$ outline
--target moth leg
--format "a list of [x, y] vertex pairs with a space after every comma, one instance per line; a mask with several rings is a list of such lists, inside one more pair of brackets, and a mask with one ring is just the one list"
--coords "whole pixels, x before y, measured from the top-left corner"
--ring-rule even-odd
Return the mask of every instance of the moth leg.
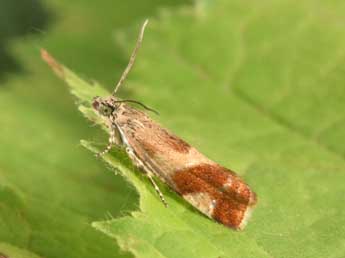
[[165, 207], [168, 207], [168, 205], [163, 195], [158, 186], [154, 180], [153, 176], [151, 172], [146, 172], [146, 175], [149, 179], [155, 190], [159, 196]]
[[97, 157], [100, 157], [104, 155], [110, 151], [113, 146], [114, 145], [118, 143], [119, 141], [116, 136], [116, 128], [113, 126], [111, 126], [109, 139], [108, 140], [108, 144], [104, 150], [96, 154]]
[[154, 180], [153, 175], [147, 167], [135, 154], [130, 147], [126, 147], [126, 151], [127, 153], [131, 158], [134, 162], [137, 167], [143, 171], [150, 181], [159, 197], [163, 203], [165, 207], [168, 207], [168, 205], [165, 199], [163, 194]]

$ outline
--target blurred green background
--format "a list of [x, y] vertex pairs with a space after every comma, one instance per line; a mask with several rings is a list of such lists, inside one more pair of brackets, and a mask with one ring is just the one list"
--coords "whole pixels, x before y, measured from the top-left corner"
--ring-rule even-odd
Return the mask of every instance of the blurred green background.
[[[222, 0], [132, 0], [126, 1], [0, 0], [0, 253], [12, 258], [41, 257], [51, 258], [72, 257], [134, 257], [129, 253], [120, 250], [113, 235], [120, 234], [124, 242], [128, 229], [130, 236], [145, 240], [145, 226], [163, 238], [152, 235], [153, 247], [160, 251], [158, 257], [217, 257], [219, 252], [225, 257], [345, 257], [344, 199], [345, 143], [345, 1], [269, 0], [260, 1]], [[124, 215], [138, 208], [138, 196], [135, 190], [79, 144], [80, 138], [104, 144], [108, 137], [80, 114], [69, 91], [40, 58], [39, 51], [43, 46], [65, 65], [87, 80], [96, 80], [111, 90], [125, 67], [139, 27], [145, 18], [151, 19], [135, 69], [119, 95], [140, 100], [160, 111], [159, 121], [221, 164], [238, 171], [259, 195], [259, 204], [245, 232], [226, 231], [176, 202], [176, 216], [169, 221], [169, 211], [144, 211], [145, 222], [141, 231], [135, 231], [135, 219], [128, 221], [128, 227], [114, 227], [104, 234], [91, 227], [92, 222]], [[181, 221], [186, 224], [186, 232], [175, 232], [173, 227]], [[209, 246], [214, 248], [206, 256], [199, 253]], [[136, 245], [127, 248], [142, 252]]]

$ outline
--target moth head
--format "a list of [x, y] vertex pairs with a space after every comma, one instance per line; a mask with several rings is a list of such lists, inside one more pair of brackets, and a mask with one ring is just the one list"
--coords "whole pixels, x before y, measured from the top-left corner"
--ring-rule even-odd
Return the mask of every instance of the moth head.
[[95, 97], [93, 100], [92, 105], [93, 107], [100, 115], [108, 117], [113, 114], [114, 108], [113, 106], [112, 106], [105, 100], [100, 97]]
[[137, 104], [141, 106], [147, 110], [152, 112], [156, 114], [160, 114], [158, 112], [148, 107], [139, 101], [128, 99], [121, 100], [116, 98], [112, 96], [109, 97], [104, 99], [100, 97], [95, 97], [93, 100], [92, 105], [93, 107], [100, 115], [108, 117], [114, 114], [114, 110], [115, 111], [124, 103], [132, 103]]

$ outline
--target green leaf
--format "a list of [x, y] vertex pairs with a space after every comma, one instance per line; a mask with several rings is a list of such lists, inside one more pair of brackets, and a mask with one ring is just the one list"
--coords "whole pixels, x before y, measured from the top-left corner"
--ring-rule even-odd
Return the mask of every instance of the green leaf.
[[[0, 244], [0, 252], [12, 258], [21, 255], [49, 258], [73, 257], [132, 257], [132, 255], [122, 252], [114, 240], [95, 230], [91, 225], [93, 221], [106, 219], [110, 215], [119, 216], [136, 207], [138, 197], [134, 190], [120, 177], [107, 172], [103, 165], [79, 144], [80, 138], [88, 138], [103, 144], [106, 140], [97, 137], [95, 130], [76, 110], [72, 98], [60, 81], [54, 77], [39, 57], [39, 48], [44, 47], [49, 49], [70, 65], [83, 74], [87, 74], [111, 85], [127, 61], [127, 57], [122, 55], [122, 50], [115, 46], [112, 37], [114, 30], [129, 26], [135, 26], [143, 19], [153, 16], [162, 5], [174, 6], [186, 1], [154, 0], [144, 0], [139, 2], [135, 0], [122, 1], [102, 0], [98, 1], [36, 0], [1, 0], [0, 5], [0, 170], [0, 242], [19, 250], [12, 249], [4, 244]], [[50, 26], [40, 24], [48, 13]]]
[[[214, 223], [193, 210], [176, 195], [161, 185], [170, 207], [165, 209], [148, 183], [119, 149], [104, 158], [133, 183], [140, 194], [139, 211], [130, 214], [126, 212], [136, 207], [136, 196], [124, 181], [110, 173], [106, 173], [103, 165], [76, 145], [79, 138], [94, 139], [97, 130], [87, 125], [74, 111], [71, 99], [47, 71], [38, 59], [35, 38], [19, 42], [11, 48], [30, 73], [18, 75], [2, 85], [0, 100], [1, 119], [0, 134], [0, 242], [30, 251], [41, 257], [115, 257], [127, 255], [118, 251], [114, 241], [138, 257], [344, 257], [344, 212], [341, 206], [344, 192], [344, 93], [343, 50], [345, 35], [343, 28], [345, 7], [342, 1], [239, 1], [197, 1], [195, 7], [164, 11], [159, 19], [151, 19], [134, 71], [120, 94], [135, 98], [159, 110], [161, 123], [221, 164], [238, 171], [258, 194], [259, 202], [251, 220], [244, 232], [235, 232]], [[122, 71], [135, 40], [136, 30], [116, 35], [116, 39], [128, 53], [123, 55], [118, 47], [113, 50], [113, 43], [109, 38], [112, 28], [137, 23], [135, 11], [144, 9], [143, 13], [153, 13], [152, 5], [142, 1], [123, 1], [113, 8], [113, 1], [99, 3], [91, 1], [84, 5], [78, 2], [54, 1], [54, 8], [59, 9], [60, 21], [39, 45], [43, 45], [76, 70], [110, 85]], [[91, 83], [75, 93], [88, 100], [96, 93]], [[87, 101], [82, 101], [80, 109], [90, 118], [97, 119], [87, 105]], [[94, 145], [83, 141], [83, 145], [95, 151], [107, 141], [105, 137]], [[115, 220], [94, 221], [103, 219], [107, 211], [114, 216], [129, 215]], [[21, 251], [15, 250], [5, 254], [16, 255]], [[92, 222], [93, 227], [106, 234], [98, 233], [90, 227]], [[8, 246], [0, 245], [0, 252], [4, 251]]]
[[[344, 212], [340, 205], [343, 200], [345, 173], [343, 115], [345, 101], [344, 49], [345, 33], [343, 28], [345, 5], [341, 1], [336, 4], [282, 1], [223, 1], [197, 1], [195, 7], [163, 12], [159, 19], [151, 20], [135, 69], [125, 86], [137, 99], [158, 109], [162, 115], [156, 119], [221, 164], [238, 171], [258, 194], [259, 203], [247, 228], [242, 232], [232, 231], [202, 216], [167, 188], [161, 185], [170, 207], [165, 209], [146, 180], [133, 168], [119, 151], [105, 157], [106, 162], [119, 170], [136, 188], [140, 195], [139, 210], [121, 218], [93, 223], [94, 227], [117, 241], [122, 249], [129, 251], [137, 257], [343, 257], [345, 253]], [[134, 42], [135, 33], [117, 35], [129, 54], [131, 49], [127, 42]], [[98, 149], [85, 141], [83, 145], [94, 151]], [[70, 84], [75, 88], [80, 84]]]
[[25, 250], [18, 248], [7, 243], [0, 242], [0, 251], [1, 249], [0, 256], [2, 258], [39, 258], [39, 256]]

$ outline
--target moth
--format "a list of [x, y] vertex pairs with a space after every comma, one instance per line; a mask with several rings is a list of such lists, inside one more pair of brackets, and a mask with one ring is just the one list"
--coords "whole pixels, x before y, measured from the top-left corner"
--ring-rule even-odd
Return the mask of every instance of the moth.
[[[173, 190], [179, 194], [188, 202], [206, 216], [234, 229], [243, 229], [246, 224], [257, 201], [256, 195], [244, 181], [232, 171], [209, 159], [192, 146], [172, 133], [150, 118], [147, 113], [132, 107], [129, 103], [137, 104], [150, 111], [155, 111], [140, 102], [128, 99], [121, 99], [116, 96], [118, 90], [125, 80], [135, 61], [138, 50], [142, 43], [144, 33], [148, 20], [146, 20], [142, 26], [134, 49], [127, 66], [115, 88], [113, 94], [107, 98], [95, 97], [92, 103], [94, 110], [102, 117], [110, 132], [109, 142], [105, 149], [97, 155], [102, 156], [110, 151], [114, 145], [123, 146], [132, 161], [149, 179], [164, 205], [169, 206], [155, 181], [155, 176], [165, 183]], [[43, 58], [51, 65], [52, 59], [47, 53], [42, 53]]]

